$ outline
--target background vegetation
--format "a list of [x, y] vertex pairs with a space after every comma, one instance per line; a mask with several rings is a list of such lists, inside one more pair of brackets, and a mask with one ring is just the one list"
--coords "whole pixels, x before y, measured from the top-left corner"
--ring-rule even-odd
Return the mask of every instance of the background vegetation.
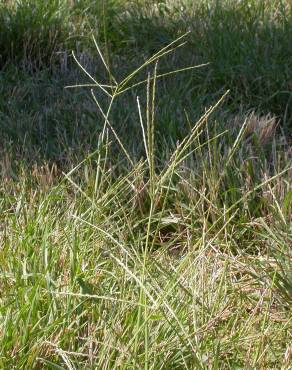
[[0, 367], [4, 369], [18, 368], [78, 369], [90, 368], [117, 369], [290, 369], [292, 356], [292, 335], [291, 314], [292, 292], [291, 256], [292, 232], [291, 224], [292, 10], [289, 0], [196, 1], [58, 0], [0, 1], [0, 353]]

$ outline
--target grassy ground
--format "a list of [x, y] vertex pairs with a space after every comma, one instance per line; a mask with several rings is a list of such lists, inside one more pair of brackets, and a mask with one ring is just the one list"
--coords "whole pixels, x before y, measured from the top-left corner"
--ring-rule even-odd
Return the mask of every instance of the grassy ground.
[[9, 369], [290, 369], [292, 362], [292, 333], [291, 310], [292, 299], [291, 154], [291, 53], [292, 33], [291, 6], [289, 1], [135, 1], [23, 1], [0, 2], [0, 287], [0, 368]]

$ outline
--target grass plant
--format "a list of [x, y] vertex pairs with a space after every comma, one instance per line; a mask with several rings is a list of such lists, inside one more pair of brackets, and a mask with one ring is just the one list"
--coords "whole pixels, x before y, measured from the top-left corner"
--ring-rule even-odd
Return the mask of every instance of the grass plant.
[[[288, 100], [276, 100], [284, 111], [283, 115], [276, 115], [276, 105], [270, 99], [270, 111], [249, 104], [253, 99], [252, 91], [268, 96], [279, 96], [278, 81], [268, 78], [253, 90], [252, 72], [244, 58], [254, 53], [251, 34], [245, 29], [243, 57], [236, 58], [234, 40], [225, 39], [221, 50], [217, 44], [221, 27], [229, 23], [232, 30], [247, 22], [266, 37], [272, 26], [287, 20], [286, 32], [289, 28], [288, 2], [248, 2], [247, 10], [240, 2], [223, 2], [229, 11], [212, 2], [183, 2], [142, 2], [138, 5], [114, 2], [96, 2], [104, 28], [92, 40], [91, 51], [75, 50], [73, 56], [78, 68], [51, 60], [47, 69], [44, 62], [28, 69], [15, 67], [16, 59], [10, 55], [1, 74], [0, 126], [3, 139], [0, 143], [0, 369], [13, 369], [290, 369], [292, 362], [292, 335], [291, 306], [292, 302], [291, 151], [288, 127], [289, 117]], [[55, 10], [71, 9], [77, 38], [97, 16], [90, 2], [64, 2]], [[202, 54], [191, 57], [197, 37], [205, 51], [218, 56], [218, 63]], [[200, 10], [201, 34], [184, 33]], [[235, 82], [240, 79], [235, 70], [244, 66], [246, 82], [245, 88]], [[154, 38], [144, 47], [139, 43], [152, 28]], [[69, 14], [62, 25], [65, 36], [71, 26]], [[274, 35], [284, 56], [281, 36], [275, 31]], [[203, 38], [207, 19], [210, 39]], [[283, 77], [290, 61], [282, 61]], [[223, 52], [232, 47], [223, 66]], [[12, 10], [2, 4], [1, 15]], [[262, 59], [258, 66], [268, 72]], [[22, 54], [18, 61], [29, 61]], [[62, 46], [68, 38], [62, 36]]]

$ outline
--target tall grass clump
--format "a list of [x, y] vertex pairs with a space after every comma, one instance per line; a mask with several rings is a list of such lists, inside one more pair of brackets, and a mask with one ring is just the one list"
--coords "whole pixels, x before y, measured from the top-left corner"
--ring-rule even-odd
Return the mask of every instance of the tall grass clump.
[[[291, 339], [291, 202], [289, 150], [284, 141], [277, 142], [272, 134], [262, 134], [252, 129], [257, 116], [250, 114], [241, 125], [239, 116], [234, 118], [239, 130], [229, 133], [219, 128], [213, 115], [223, 104], [229, 93], [224, 92], [217, 102], [210, 106], [200, 118], [189, 124], [189, 131], [179, 142], [157, 143], [157, 103], [159, 88], [168, 75], [159, 71], [159, 63], [178, 49], [185, 39], [181, 37], [150, 57], [139, 67], [122, 78], [111, 68], [96, 42], [96, 48], [109, 81], [100, 83], [76, 60], [88, 79], [82, 86], [89, 88], [103, 124], [98, 133], [97, 149], [61, 176], [56, 174], [57, 169], [49, 166], [36, 166], [30, 174], [21, 171], [16, 184], [8, 178], [2, 184], [0, 191], [1, 242], [0, 259], [1, 308], [0, 313], [0, 368], [101, 369], [203, 369], [290, 368], [292, 356]], [[138, 83], [144, 87], [144, 95], [135, 96], [135, 109], [140, 135], [136, 140], [136, 146], [127, 146], [129, 135], [118, 135], [113, 111], [124, 95], [136, 88]], [[271, 151], [266, 152], [263, 139], [269, 141]], [[188, 73], [186, 69], [174, 73]]]
[[70, 15], [66, 0], [54, 0], [50, 1], [38, 0], [23, 0], [19, 1], [0, 1], [0, 67], [12, 63], [20, 63], [27, 69], [31, 69], [47, 67], [53, 62], [56, 53], [61, 51], [68, 39], [69, 33], [69, 29], [68, 20]]

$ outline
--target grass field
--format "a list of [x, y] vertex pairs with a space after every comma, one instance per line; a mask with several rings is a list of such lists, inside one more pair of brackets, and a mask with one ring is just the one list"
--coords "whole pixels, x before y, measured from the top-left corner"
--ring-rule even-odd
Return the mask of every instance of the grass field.
[[0, 2], [0, 369], [291, 369], [292, 363], [292, 234], [291, 213], [292, 195], [291, 138], [292, 116], [292, 12], [289, 0], [195, 1], [125, 1], [21, 0]]

